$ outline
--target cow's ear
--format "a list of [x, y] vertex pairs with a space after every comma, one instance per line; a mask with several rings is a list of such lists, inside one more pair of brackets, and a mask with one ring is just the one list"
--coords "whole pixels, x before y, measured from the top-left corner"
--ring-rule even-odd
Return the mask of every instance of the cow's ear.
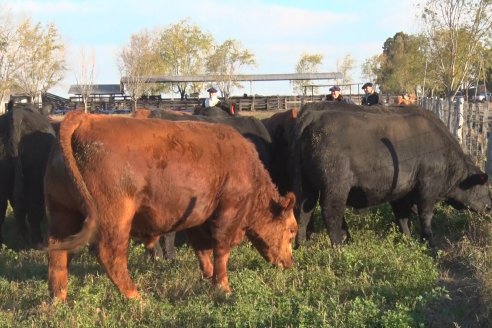
[[280, 198], [279, 202], [274, 201], [272, 200], [270, 204], [270, 206], [271, 210], [275, 217], [278, 217], [283, 216], [284, 213], [290, 210], [294, 207], [295, 203], [295, 196], [292, 192], [288, 192], [286, 196]]
[[484, 173], [480, 173], [478, 174], [474, 174], [468, 177], [459, 184], [460, 188], [464, 189], [464, 190], [472, 188], [473, 186], [486, 184], [488, 180], [488, 175]]
[[282, 203], [283, 208], [283, 212], [285, 212], [289, 211], [294, 207], [296, 200], [294, 193], [290, 192], [286, 194], [286, 195], [283, 199], [283, 205]]

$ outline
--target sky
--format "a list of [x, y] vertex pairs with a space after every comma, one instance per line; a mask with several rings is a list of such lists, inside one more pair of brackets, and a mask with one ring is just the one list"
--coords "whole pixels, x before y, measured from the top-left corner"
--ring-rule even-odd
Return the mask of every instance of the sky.
[[[246, 1], [220, 0], [138, 0], [2, 0], [3, 4], [17, 17], [28, 17], [43, 24], [55, 23], [67, 48], [67, 70], [64, 80], [49, 91], [67, 98], [69, 86], [76, 83], [76, 73], [80, 76], [81, 56], [82, 51], [95, 54], [95, 84], [118, 84], [121, 77], [117, 64], [118, 53], [130, 40], [131, 35], [146, 30], [164, 28], [187, 18], [206, 32], [211, 33], [218, 44], [228, 39], [240, 41], [243, 47], [254, 54], [257, 66], [244, 68], [240, 73], [251, 74], [294, 73], [296, 64], [303, 54], [323, 54], [323, 62], [319, 72], [336, 72], [336, 61], [341, 60], [349, 53], [356, 61], [356, 66], [351, 75], [354, 83], [362, 82], [360, 70], [364, 60], [382, 52], [382, 47], [386, 39], [401, 31], [412, 34], [420, 31], [416, 17], [418, 0], [374, 0], [370, 1], [342, 0], [250, 0]], [[252, 92], [263, 95], [292, 94], [292, 89], [289, 82], [253, 82], [253, 84], [246, 83], [244, 89], [232, 92], [238, 95]]]

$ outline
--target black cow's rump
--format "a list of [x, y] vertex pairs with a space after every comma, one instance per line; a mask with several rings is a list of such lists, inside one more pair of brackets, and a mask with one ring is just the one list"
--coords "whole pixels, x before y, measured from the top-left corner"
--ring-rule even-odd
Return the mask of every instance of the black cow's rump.
[[42, 241], [40, 226], [42, 220], [45, 216], [43, 181], [46, 164], [55, 136], [53, 129], [48, 119], [37, 111], [21, 106], [11, 106], [8, 112], [0, 117], [0, 224], [4, 221], [8, 200], [12, 205], [18, 229], [23, 236], [27, 238], [27, 231], [30, 230], [30, 241], [34, 246], [39, 247]]

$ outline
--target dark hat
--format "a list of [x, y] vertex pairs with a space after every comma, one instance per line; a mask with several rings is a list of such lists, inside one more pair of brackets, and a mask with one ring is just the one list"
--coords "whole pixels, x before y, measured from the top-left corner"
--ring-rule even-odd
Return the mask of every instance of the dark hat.
[[373, 84], [369, 82], [365, 83], [362, 87], [362, 89], [364, 89], [368, 87], [373, 87]]
[[340, 87], [336, 86], [333, 86], [329, 89], [330, 93], [332, 91], [340, 91], [341, 90]]
[[207, 92], [212, 93], [217, 93], [217, 90], [213, 87], [212, 87], [208, 89]]

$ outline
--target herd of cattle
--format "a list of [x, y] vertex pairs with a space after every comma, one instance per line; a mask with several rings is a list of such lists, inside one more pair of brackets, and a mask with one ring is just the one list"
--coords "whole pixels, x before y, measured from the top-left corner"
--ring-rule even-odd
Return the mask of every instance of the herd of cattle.
[[[161, 253], [159, 238], [163, 238], [167, 257], [175, 257], [174, 232], [183, 232], [197, 255], [202, 275], [226, 292], [230, 291], [227, 273], [227, 264], [231, 249], [246, 237], [267, 261], [279, 267], [288, 268], [293, 265], [292, 242], [299, 246], [305, 241], [313, 211], [318, 203], [333, 246], [339, 245], [350, 239], [348, 225], [344, 218], [345, 207], [362, 208], [389, 202], [401, 231], [409, 235], [408, 221], [416, 210], [422, 225], [422, 237], [432, 246], [431, 221], [435, 204], [443, 200], [458, 209], [470, 209], [479, 213], [489, 212], [492, 207], [487, 175], [474, 165], [439, 119], [417, 106], [389, 107], [378, 106], [364, 107], [352, 104], [326, 101], [306, 104], [299, 110], [281, 112], [261, 121], [253, 117], [234, 115], [213, 106], [191, 115], [162, 110], [138, 110], [133, 117], [119, 117], [71, 112], [59, 123], [52, 122], [34, 109], [16, 106], [0, 117], [0, 228], [4, 220], [8, 201], [12, 204], [16, 225], [27, 243], [37, 248], [47, 247], [49, 291], [53, 297], [63, 300], [67, 298], [68, 270], [72, 252], [88, 244], [93, 245], [100, 263], [111, 280], [127, 298], [139, 298], [140, 294], [128, 273], [127, 258], [130, 237], [140, 240], [159, 257]], [[45, 215], [48, 219], [48, 235], [43, 239], [40, 226]]]

